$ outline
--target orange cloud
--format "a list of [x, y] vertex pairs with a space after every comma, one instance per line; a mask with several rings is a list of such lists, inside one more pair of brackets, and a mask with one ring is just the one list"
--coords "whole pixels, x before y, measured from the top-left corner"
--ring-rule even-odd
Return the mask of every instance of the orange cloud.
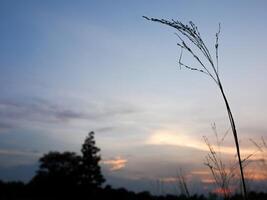
[[215, 180], [210, 176], [211, 174], [209, 170], [195, 170], [197, 171], [193, 171], [190, 173], [194, 176], [196, 176], [200, 177], [202, 183], [205, 184], [214, 184], [215, 182]]
[[251, 171], [247, 171], [245, 175], [245, 178], [250, 180], [259, 181], [263, 181], [267, 180], [267, 173], [265, 171], [259, 170], [249, 170]]
[[174, 177], [168, 177], [160, 179], [161, 182], [168, 183], [174, 183], [178, 182], [178, 178]]
[[215, 182], [215, 180], [210, 178], [205, 178], [201, 179], [201, 182], [205, 184], [214, 184]]
[[127, 162], [128, 162], [127, 160], [122, 158], [119, 156], [114, 159], [106, 160], [102, 161], [103, 164], [108, 165], [112, 168], [110, 168], [111, 171], [115, 171], [125, 168]]
[[210, 171], [208, 170], [198, 170], [196, 171], [192, 171], [191, 174], [194, 175], [204, 175], [202, 176], [206, 175], [209, 175], [210, 173]]

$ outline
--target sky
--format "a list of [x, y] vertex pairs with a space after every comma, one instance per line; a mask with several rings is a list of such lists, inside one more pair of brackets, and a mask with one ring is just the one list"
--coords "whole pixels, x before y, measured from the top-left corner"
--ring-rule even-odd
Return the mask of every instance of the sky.
[[[106, 1], [34, 0], [24, 1], [0, 0], [0, 155], [0, 179], [28, 181], [33, 175], [38, 166], [38, 158], [49, 151], [80, 151], [81, 145], [88, 132], [94, 131], [97, 145], [101, 148], [101, 166], [108, 183], [116, 187], [124, 187], [135, 191], [148, 190], [153, 193], [178, 192], [175, 186], [177, 175], [181, 168], [188, 180], [191, 192], [204, 192], [215, 188], [207, 168], [203, 163], [208, 152], [203, 136], [207, 136], [212, 144], [216, 141], [212, 126], [215, 122], [220, 139], [229, 128], [229, 124], [223, 100], [214, 82], [208, 77], [198, 73], [179, 68], [178, 62], [180, 51], [176, 44], [178, 40], [174, 29], [145, 20], [142, 16], [179, 20], [185, 23], [192, 21], [197, 25], [205, 42], [214, 56], [215, 34], [218, 30], [218, 23], [222, 24], [219, 42], [219, 69], [221, 78], [235, 118], [243, 157], [256, 150], [250, 138], [261, 144], [261, 137], [266, 138], [267, 122], [265, 114], [267, 110], [266, 79], [267, 71], [266, 67], [267, 25], [266, 1], [195, 1], [191, 0], [169, 1]], [[230, 131], [227, 136], [221, 149], [224, 158], [228, 161], [234, 158], [234, 142]], [[264, 181], [267, 177], [258, 169], [252, 182], [255, 186], [258, 181]], [[184, 55], [183, 61], [188, 64], [193, 64], [192, 57]], [[255, 159], [264, 155], [257, 153]]]

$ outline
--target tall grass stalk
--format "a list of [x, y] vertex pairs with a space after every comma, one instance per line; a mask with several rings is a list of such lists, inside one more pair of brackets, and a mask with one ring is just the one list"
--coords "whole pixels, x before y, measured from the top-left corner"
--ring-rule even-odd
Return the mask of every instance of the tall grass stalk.
[[186, 198], [189, 199], [191, 195], [190, 194], [188, 187], [187, 181], [185, 176], [182, 171], [182, 169], [180, 169], [180, 170], [177, 174], [177, 176], [178, 186], [182, 195], [185, 195]]
[[236, 166], [235, 164], [232, 165], [228, 168], [225, 164], [222, 159], [221, 151], [221, 147], [224, 141], [224, 140], [228, 133], [228, 131], [224, 134], [222, 138], [219, 138], [215, 123], [214, 125], [213, 123], [212, 128], [215, 134], [217, 143], [215, 148], [213, 145], [212, 145], [206, 136], [203, 137], [206, 144], [209, 150], [208, 154], [205, 158], [205, 163], [204, 163], [210, 170], [213, 177], [223, 196], [224, 200], [228, 200], [230, 197], [231, 193], [230, 182], [234, 179]]
[[[193, 71], [196, 71], [204, 74], [210, 77], [215, 83], [218, 87], [220, 91], [225, 104], [232, 131], [234, 139], [238, 160], [241, 178], [243, 192], [243, 196], [244, 200], [248, 200], [246, 186], [244, 175], [241, 156], [239, 144], [238, 136], [234, 119], [232, 112], [221, 81], [219, 74], [219, 45], [220, 23], [219, 25], [219, 29], [216, 34], [215, 49], [215, 63], [212, 57], [200, 34], [196, 25], [192, 22], [186, 25], [179, 21], [175, 20], [167, 20], [163, 19], [151, 18], [144, 16], [143, 17], [147, 20], [160, 23], [174, 28], [179, 32], [176, 34], [180, 41], [177, 45], [181, 48], [181, 53], [179, 59], [179, 64], [180, 68], [183, 67]], [[182, 62], [183, 50], [187, 52], [199, 63], [199, 67], [192, 67], [187, 65]], [[192, 45], [198, 50], [199, 54], [195, 53], [195, 50], [191, 49], [187, 43], [188, 41]], [[203, 58], [204, 56], [204, 60], [199, 56], [200, 54]], [[206, 61], [209, 64], [205, 64]]]
[[267, 170], [266, 172], [267, 166], [267, 159], [266, 161], [267, 153], [267, 144], [264, 138], [265, 137], [261, 137], [261, 141], [259, 142], [254, 141], [256, 140], [250, 139], [250, 140], [254, 145], [257, 149], [257, 150], [260, 154], [260, 158], [258, 158], [258, 161], [257, 159], [260, 168], [262, 171], [263, 175], [266, 180], [267, 176]]

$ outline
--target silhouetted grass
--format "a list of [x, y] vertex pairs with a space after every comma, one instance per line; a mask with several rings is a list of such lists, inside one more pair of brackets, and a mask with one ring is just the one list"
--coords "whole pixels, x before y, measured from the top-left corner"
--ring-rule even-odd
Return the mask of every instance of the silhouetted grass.
[[189, 191], [188, 186], [185, 175], [183, 173], [181, 168], [180, 171], [177, 175], [178, 179], [178, 183], [181, 193], [181, 195], [185, 195], [185, 196], [188, 200], [191, 196]]
[[[190, 21], [188, 25], [184, 24], [177, 20], [167, 20], [163, 19], [151, 18], [144, 16], [142, 17], [147, 20], [160, 23], [171, 27], [179, 31], [176, 34], [180, 42], [176, 43], [181, 49], [181, 53], [179, 59], [179, 66], [194, 71], [199, 72], [208, 76], [213, 80], [218, 87], [220, 91], [224, 101], [226, 108], [232, 131], [234, 138], [235, 145], [237, 153], [238, 161], [240, 172], [243, 191], [244, 199], [247, 200], [247, 192], [245, 180], [243, 170], [242, 161], [240, 151], [238, 136], [234, 119], [233, 115], [220, 78], [219, 71], [219, 58], [218, 54], [219, 50], [219, 36], [221, 28], [219, 23], [219, 29], [215, 36], [216, 37], [215, 48], [215, 62], [214, 62], [209, 50], [203, 40], [197, 27], [194, 23]], [[187, 65], [182, 62], [183, 50], [190, 54], [194, 60], [199, 64], [199, 67], [192, 67]], [[198, 50], [197, 52], [190, 47], [191, 45]], [[186, 41], [189, 41], [189, 46]]]

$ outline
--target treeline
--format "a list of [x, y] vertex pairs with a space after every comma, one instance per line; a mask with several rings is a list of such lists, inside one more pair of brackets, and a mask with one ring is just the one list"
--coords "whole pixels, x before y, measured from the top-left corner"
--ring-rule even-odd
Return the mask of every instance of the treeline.
[[[51, 190], [51, 187], [47, 187], [47, 185], [39, 185], [39, 187], [34, 186], [30, 184], [25, 184], [21, 182], [4, 182], [0, 181], [0, 200], [29, 200], [38, 199], [42, 200], [53, 199], [72, 199], [77, 200], [82, 199], [99, 200], [103, 199], [108, 200], [167, 200], [217, 200], [221, 199], [216, 194], [211, 194], [206, 197], [202, 195], [194, 195], [188, 198], [184, 195], [176, 196], [174, 195], [156, 196], [151, 195], [149, 192], [143, 192], [137, 193], [129, 191], [123, 188], [118, 189], [114, 189], [110, 186], [99, 188], [84, 188], [77, 186], [78, 187], [68, 188], [62, 187], [59, 185], [55, 190]], [[267, 193], [258, 193], [252, 192], [248, 194], [250, 200], [267, 200]], [[237, 194], [233, 196], [228, 200], [243, 200], [242, 196]]]
[[[172, 195], [158, 196], [154, 196], [147, 192], [136, 193], [128, 191], [124, 188], [118, 189], [114, 189], [108, 185], [103, 187], [105, 180], [101, 172], [99, 162], [101, 158], [99, 154], [100, 150], [95, 144], [94, 133], [90, 132], [82, 145], [81, 151], [81, 155], [78, 155], [74, 152], [50, 152], [39, 159], [40, 164], [35, 176], [28, 183], [18, 182], [6, 182], [0, 181], [0, 199], [7, 200], [11, 200], [52, 199], [83, 199], [98, 200], [102, 199], [111, 200], [184, 200], [188, 199], [195, 200], [213, 200], [220, 199], [217, 195], [211, 194], [207, 197], [200, 195], [194, 195], [190, 197], [184, 195], [176, 196]], [[267, 194], [263, 193], [250, 193], [249, 195], [251, 200], [267, 200]], [[243, 196], [237, 195], [231, 197], [231, 200], [241, 200]]]

